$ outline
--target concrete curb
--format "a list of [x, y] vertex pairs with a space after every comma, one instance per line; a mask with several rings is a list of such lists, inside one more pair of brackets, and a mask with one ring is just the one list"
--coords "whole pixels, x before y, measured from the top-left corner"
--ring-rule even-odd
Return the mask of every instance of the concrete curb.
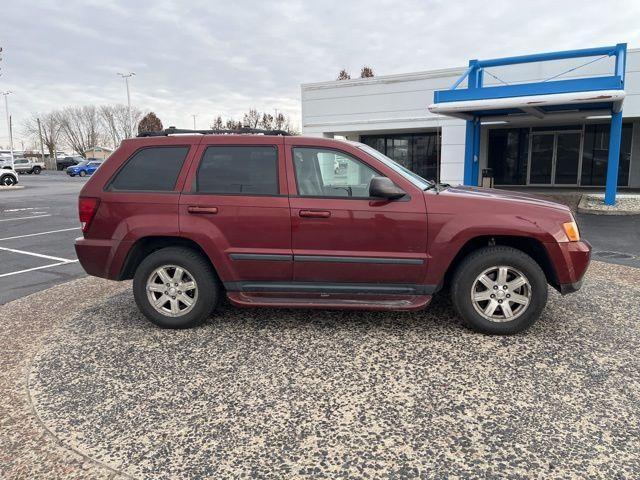
[[617, 196], [617, 201], [615, 206], [610, 206], [604, 205], [604, 195], [600, 194], [583, 194], [577, 208], [578, 213], [598, 215], [617, 215], [621, 216], [632, 215], [640, 215], [640, 195], [629, 195], [621, 194]]

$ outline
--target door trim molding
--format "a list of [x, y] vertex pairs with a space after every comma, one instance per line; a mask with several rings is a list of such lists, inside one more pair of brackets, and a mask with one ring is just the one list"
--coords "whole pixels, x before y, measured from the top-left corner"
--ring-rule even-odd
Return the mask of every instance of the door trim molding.
[[420, 265], [424, 264], [424, 259], [406, 258], [380, 257], [368, 257], [346, 256], [333, 256], [311, 255], [294, 255], [294, 262], [317, 262], [340, 263], [357, 263], [380, 264], [391, 264], [414, 265]]
[[236, 253], [232, 253], [228, 256], [232, 259], [230, 260], [239, 261], [245, 260], [264, 261], [292, 261], [293, 256], [288, 254], [270, 254]]
[[429, 295], [435, 293], [437, 289], [437, 285], [407, 284], [338, 283], [320, 282], [276, 282], [244, 281], [237, 281], [235, 282], [225, 282], [224, 285], [227, 291], [232, 292], [268, 292], [291, 293], [324, 293], [347, 294], [364, 293], [362, 294], [399, 295]]

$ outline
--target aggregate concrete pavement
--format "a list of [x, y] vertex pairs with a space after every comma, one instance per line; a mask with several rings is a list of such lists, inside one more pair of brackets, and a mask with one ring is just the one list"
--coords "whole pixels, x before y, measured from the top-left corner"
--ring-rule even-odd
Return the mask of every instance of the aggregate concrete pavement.
[[39, 175], [20, 175], [20, 184], [26, 187], [22, 190], [0, 192], [0, 304], [85, 275], [77, 260], [72, 240], [81, 235], [77, 211], [77, 197], [87, 178], [70, 178], [64, 172], [52, 171], [44, 171]]
[[[335, 312], [299, 310], [243, 310], [227, 307], [201, 327], [186, 331], [160, 330], [143, 319], [136, 309], [128, 286], [87, 277], [0, 307], [0, 353], [8, 367], [0, 373], [4, 414], [0, 477], [101, 477], [129, 476], [137, 478], [412, 478], [416, 477], [511, 478], [633, 478], [640, 470], [640, 269], [593, 262], [582, 290], [564, 298], [553, 292], [542, 318], [528, 333], [512, 337], [493, 337], [470, 333], [460, 325], [446, 299], [438, 299], [427, 311], [410, 313]], [[62, 289], [73, 292], [92, 290], [97, 298], [62, 302], [58, 296]]]

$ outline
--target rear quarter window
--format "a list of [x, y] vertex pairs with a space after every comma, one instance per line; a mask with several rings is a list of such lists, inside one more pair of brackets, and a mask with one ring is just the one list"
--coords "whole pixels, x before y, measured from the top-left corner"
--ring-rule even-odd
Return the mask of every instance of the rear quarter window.
[[137, 151], [128, 159], [109, 184], [108, 190], [115, 191], [173, 191], [189, 149], [187, 146], [178, 146], [174, 147], [148, 147]]

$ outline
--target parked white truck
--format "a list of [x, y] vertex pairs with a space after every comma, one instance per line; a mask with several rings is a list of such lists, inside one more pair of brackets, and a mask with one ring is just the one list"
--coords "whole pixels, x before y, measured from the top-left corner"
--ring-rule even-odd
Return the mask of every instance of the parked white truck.
[[14, 161], [14, 167], [15, 171], [19, 173], [38, 174], [45, 168], [44, 162], [40, 162], [33, 159], [23, 158], [15, 158]]

